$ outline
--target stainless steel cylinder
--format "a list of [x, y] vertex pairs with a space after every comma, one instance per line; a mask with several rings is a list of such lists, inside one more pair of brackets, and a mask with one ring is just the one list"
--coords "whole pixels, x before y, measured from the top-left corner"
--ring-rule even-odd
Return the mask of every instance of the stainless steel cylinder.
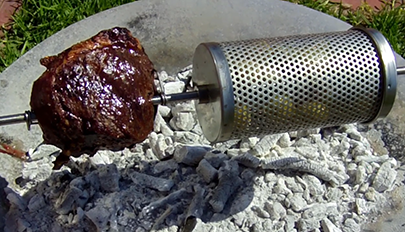
[[196, 49], [193, 60], [193, 81], [207, 98], [206, 102], [198, 102], [196, 106], [198, 118], [204, 134], [210, 142], [219, 142], [231, 139], [271, 134], [304, 129], [328, 127], [357, 122], [368, 123], [386, 116], [391, 110], [396, 94], [396, 78], [397, 74], [395, 57], [390, 45], [381, 33], [375, 30], [355, 27], [347, 31], [339, 32], [291, 36], [216, 43], [202, 43]]

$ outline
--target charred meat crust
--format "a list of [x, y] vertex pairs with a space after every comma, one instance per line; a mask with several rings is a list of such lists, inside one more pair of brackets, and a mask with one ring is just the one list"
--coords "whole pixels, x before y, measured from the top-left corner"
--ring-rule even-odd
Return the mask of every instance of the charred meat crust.
[[48, 69], [33, 84], [30, 106], [35, 113], [43, 133], [44, 142], [60, 147], [66, 154], [76, 156], [85, 152], [92, 155], [100, 148], [105, 148], [115, 150], [131, 146], [144, 140], [153, 129], [155, 109], [150, 100], [156, 93], [154, 82], [156, 71], [140, 43], [127, 29], [118, 27], [102, 31], [88, 40], [79, 43], [57, 55], [43, 58], [40, 62]]

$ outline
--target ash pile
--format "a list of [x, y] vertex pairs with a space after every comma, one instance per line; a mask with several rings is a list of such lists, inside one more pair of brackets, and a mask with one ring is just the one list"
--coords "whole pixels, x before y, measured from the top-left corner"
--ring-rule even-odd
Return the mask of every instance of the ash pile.
[[[212, 231], [340, 231], [351, 232], [361, 231], [364, 224], [369, 223], [383, 213], [385, 206], [391, 202], [387, 194], [399, 185], [397, 173], [400, 163], [388, 154], [379, 132], [373, 128], [360, 133], [356, 125], [347, 125], [336, 128], [320, 129], [270, 135], [260, 138], [255, 137], [211, 145], [204, 137], [196, 118], [194, 101], [167, 106], [159, 106], [155, 121], [154, 130], [144, 142], [133, 147], [118, 151], [99, 150], [92, 158], [86, 155], [70, 159], [69, 163], [57, 171], [52, 171], [52, 162], [60, 152], [58, 148], [44, 144], [29, 151], [32, 161], [24, 163], [22, 176], [17, 179], [20, 189], [5, 188], [10, 207], [6, 215], [6, 231]], [[166, 94], [182, 92], [191, 73], [191, 66], [172, 77], [163, 72], [159, 73]]]

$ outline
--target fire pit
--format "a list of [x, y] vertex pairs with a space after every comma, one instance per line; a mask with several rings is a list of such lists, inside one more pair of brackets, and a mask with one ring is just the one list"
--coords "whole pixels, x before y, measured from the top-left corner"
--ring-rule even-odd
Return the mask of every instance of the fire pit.
[[[388, 118], [370, 125], [346, 125], [336, 128], [309, 130], [229, 141], [212, 145], [204, 137], [197, 121], [194, 103], [187, 102], [160, 107], [155, 122], [155, 128], [146, 141], [133, 148], [114, 152], [103, 149], [91, 158], [85, 155], [73, 159], [59, 171], [51, 171], [51, 163], [60, 150], [52, 146], [41, 145], [41, 131], [34, 125], [29, 133], [23, 125], [0, 127], [0, 134], [20, 140], [26, 149], [30, 149], [32, 161], [24, 163], [4, 155], [0, 157], [2, 166], [0, 175], [9, 183], [3, 194], [6, 228], [10, 231], [29, 229], [33, 231], [84, 230], [138, 231], [159, 230], [207, 231], [214, 229], [220, 231], [243, 230], [266, 231], [298, 231], [327, 230], [357, 231], [385, 218], [384, 214], [400, 207], [396, 204], [403, 193], [401, 163], [405, 132], [404, 119], [401, 113], [404, 109], [404, 82], [399, 76], [397, 100]], [[54, 54], [105, 29], [117, 26], [126, 27], [142, 42], [149, 57], [155, 64], [166, 93], [181, 92], [192, 73], [192, 56], [195, 48], [200, 42], [224, 41], [347, 30], [351, 26], [328, 16], [300, 6], [278, 1], [239, 1], [227, 2], [173, 1], [169, 4], [158, 1], [140, 1], [103, 12], [69, 27], [40, 44], [1, 74], [0, 116], [27, 110], [32, 83], [44, 70], [38, 63], [39, 58]], [[405, 61], [398, 56], [396, 65], [403, 66]]]

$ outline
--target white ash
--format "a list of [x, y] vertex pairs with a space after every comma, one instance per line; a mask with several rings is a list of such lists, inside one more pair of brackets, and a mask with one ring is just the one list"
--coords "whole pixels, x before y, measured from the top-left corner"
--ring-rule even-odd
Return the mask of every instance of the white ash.
[[[32, 160], [24, 164], [22, 176], [16, 180], [21, 189], [4, 189], [11, 206], [6, 216], [6, 231], [221, 231], [360, 231], [363, 224], [371, 222], [388, 202], [386, 195], [398, 185], [396, 170], [401, 164], [389, 155], [378, 131], [359, 132], [356, 125], [345, 125], [338, 128], [315, 129], [257, 137], [245, 138], [211, 145], [202, 134], [202, 130], [196, 119], [194, 101], [159, 106], [154, 125], [154, 130], [145, 141], [133, 147], [118, 151], [101, 150], [92, 157], [85, 155], [70, 160], [61, 170], [52, 171], [52, 162], [61, 151], [53, 146], [41, 145], [29, 153]], [[159, 74], [165, 93], [178, 93], [184, 90], [192, 72], [190, 66], [171, 77], [164, 71]]]
[[174, 82], [169, 82], [165, 84], [164, 85], [164, 93], [166, 94], [170, 94], [179, 93], [183, 92], [183, 91], [185, 87], [185, 83], [181, 81], [176, 81]]

